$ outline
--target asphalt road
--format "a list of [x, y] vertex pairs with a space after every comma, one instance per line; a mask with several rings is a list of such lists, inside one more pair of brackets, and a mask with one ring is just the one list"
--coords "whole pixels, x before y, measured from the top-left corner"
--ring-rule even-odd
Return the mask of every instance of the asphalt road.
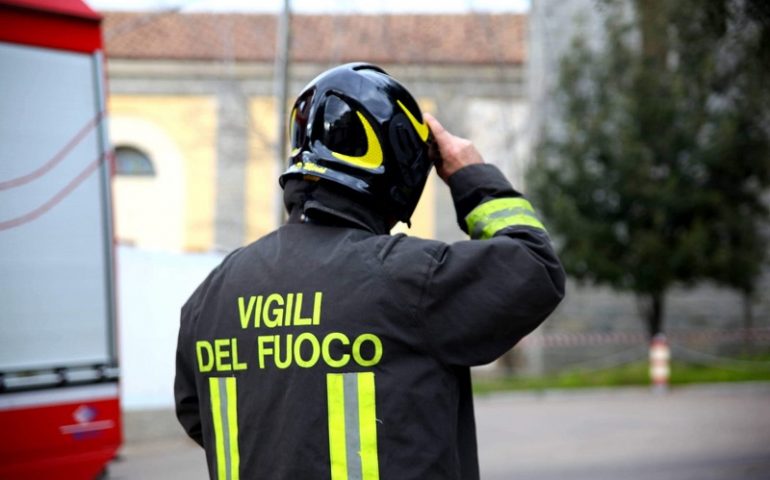
[[[486, 480], [750, 480], [770, 480], [770, 384], [693, 387], [677, 390], [665, 395], [654, 395], [644, 389], [513, 394], [502, 394], [476, 399], [477, 424], [482, 478]], [[110, 466], [110, 479], [172, 480], [177, 479], [194, 480], [207, 478], [202, 450], [182, 437], [126, 443], [119, 459]]]

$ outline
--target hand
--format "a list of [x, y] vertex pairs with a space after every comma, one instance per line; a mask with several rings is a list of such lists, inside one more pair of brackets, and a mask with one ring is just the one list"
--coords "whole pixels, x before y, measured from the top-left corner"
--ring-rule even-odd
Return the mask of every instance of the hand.
[[450, 133], [430, 114], [424, 112], [423, 116], [429, 127], [432, 133], [440, 154], [440, 158], [436, 158], [434, 153], [436, 171], [443, 181], [447, 182], [449, 177], [458, 170], [468, 165], [484, 163], [484, 161], [480, 154], [470, 140], [455, 136]]

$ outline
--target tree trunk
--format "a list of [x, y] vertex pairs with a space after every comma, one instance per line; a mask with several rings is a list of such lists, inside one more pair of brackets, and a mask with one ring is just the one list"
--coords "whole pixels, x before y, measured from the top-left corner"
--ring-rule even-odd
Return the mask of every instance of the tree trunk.
[[655, 293], [645, 294], [639, 298], [639, 304], [642, 315], [646, 323], [650, 337], [651, 338], [658, 334], [663, 332], [664, 292], [657, 292]]
[[752, 344], [751, 331], [753, 327], [753, 295], [749, 292], [745, 291], [742, 292], [743, 304], [743, 318], [744, 340], [744, 349], [748, 352]]
[[668, 49], [666, 9], [666, 5], [664, 0], [636, 0], [636, 11], [639, 16], [639, 22], [642, 46], [642, 52], [646, 61], [655, 66], [662, 72], [665, 68]]

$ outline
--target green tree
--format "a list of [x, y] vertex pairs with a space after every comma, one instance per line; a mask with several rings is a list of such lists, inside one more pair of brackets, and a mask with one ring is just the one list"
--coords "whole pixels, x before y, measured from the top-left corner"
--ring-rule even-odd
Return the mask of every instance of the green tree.
[[768, 214], [761, 195], [770, 184], [770, 141], [768, 125], [767, 65], [760, 62], [767, 30], [760, 17], [747, 14], [753, 2], [716, 1], [707, 9], [700, 0], [635, 0], [630, 15], [627, 2], [606, 1], [604, 47], [594, 51], [578, 36], [561, 63], [557, 96], [561, 120], [545, 132], [529, 174], [529, 190], [544, 213], [557, 240], [565, 267], [573, 277], [635, 293], [651, 334], [661, 333], [666, 293], [674, 284], [689, 284], [708, 278], [751, 294], [767, 250], [762, 232]]
[[681, 0], [673, 5], [673, 15], [679, 40], [677, 49], [687, 55], [682, 62], [689, 76], [703, 80], [708, 98], [722, 107], [712, 108], [705, 133], [707, 141], [702, 152], [704, 161], [716, 170], [708, 186], [731, 199], [714, 212], [715, 227], [711, 267], [708, 276], [718, 282], [738, 290], [743, 294], [745, 327], [752, 325], [751, 300], [755, 293], [755, 286], [768, 252], [763, 223], [767, 216], [767, 207], [760, 199], [770, 179], [770, 143], [768, 133], [770, 122], [770, 56], [770, 3], [764, 0], [721, 1], [703, 2], [696, 0]]

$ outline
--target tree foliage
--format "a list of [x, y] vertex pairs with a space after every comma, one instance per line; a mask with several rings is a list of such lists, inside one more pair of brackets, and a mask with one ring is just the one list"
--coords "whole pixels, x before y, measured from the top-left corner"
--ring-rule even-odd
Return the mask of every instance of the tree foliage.
[[556, 100], [561, 118], [546, 130], [529, 173], [529, 191], [543, 212], [559, 244], [564, 266], [573, 277], [637, 294], [652, 334], [661, 331], [665, 293], [672, 286], [710, 279], [751, 294], [767, 254], [766, 223], [768, 212], [762, 195], [770, 184], [770, 64], [768, 25], [762, 1], [636, 0], [632, 7], [620, 0], [604, 2], [604, 47], [593, 51], [579, 35], [561, 62]]

